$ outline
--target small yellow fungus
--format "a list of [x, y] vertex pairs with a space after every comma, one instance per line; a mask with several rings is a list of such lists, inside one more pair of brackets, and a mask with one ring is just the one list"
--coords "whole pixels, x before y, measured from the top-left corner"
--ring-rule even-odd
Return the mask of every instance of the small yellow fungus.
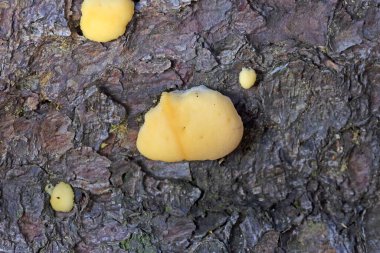
[[138, 134], [137, 143], [137, 147], [141, 154], [150, 159], [170, 162], [200, 160], [213, 160], [221, 158], [233, 151], [239, 144], [243, 135], [243, 123], [234, 106], [229, 98], [216, 91], [209, 89], [204, 86], [198, 86], [185, 91], [163, 92], [159, 104], [146, 113], [145, 117], [145, 121]]
[[107, 42], [116, 39], [125, 33], [126, 27], [131, 20], [134, 13], [134, 2], [131, 0], [84, 0], [81, 8], [82, 16], [80, 22], [81, 29], [85, 37], [91, 40], [99, 42]]
[[51, 190], [48, 189], [52, 187], [46, 187], [47, 192], [51, 191], [50, 196], [50, 203], [52, 207], [55, 211], [62, 212], [70, 212], [72, 209], [74, 205], [74, 193], [72, 188], [71, 185], [63, 182], [58, 183], [55, 187]]
[[252, 87], [255, 84], [257, 75], [256, 74], [255, 70], [254, 70], [250, 68], [242, 68], [242, 69], [239, 75], [239, 80], [240, 84], [244, 89], [248, 89]]

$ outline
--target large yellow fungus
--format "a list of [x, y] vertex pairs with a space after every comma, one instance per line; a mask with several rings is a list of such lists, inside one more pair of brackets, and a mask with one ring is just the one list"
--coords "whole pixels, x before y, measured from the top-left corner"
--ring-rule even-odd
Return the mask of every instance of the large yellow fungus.
[[140, 129], [137, 140], [137, 147], [141, 154], [150, 159], [168, 162], [199, 160], [213, 160], [221, 158], [233, 151], [239, 144], [243, 135], [243, 123], [234, 106], [229, 98], [216, 91], [209, 89], [204, 86], [198, 86], [185, 91], [164, 92], [161, 96], [159, 104], [146, 113], [144, 125]]
[[52, 207], [55, 211], [62, 212], [70, 212], [72, 209], [74, 205], [74, 193], [72, 188], [71, 185], [63, 182], [61, 182], [58, 184], [53, 188], [49, 186], [45, 188], [50, 195], [50, 203]]
[[116, 39], [125, 33], [126, 27], [131, 20], [134, 13], [134, 2], [131, 0], [84, 0], [81, 9], [82, 15], [80, 23], [81, 29], [85, 37], [91, 40], [99, 42], [107, 42]]
[[256, 74], [255, 70], [254, 70], [250, 68], [242, 68], [242, 69], [239, 75], [239, 80], [240, 84], [244, 89], [248, 89], [252, 87], [255, 84], [257, 75]]

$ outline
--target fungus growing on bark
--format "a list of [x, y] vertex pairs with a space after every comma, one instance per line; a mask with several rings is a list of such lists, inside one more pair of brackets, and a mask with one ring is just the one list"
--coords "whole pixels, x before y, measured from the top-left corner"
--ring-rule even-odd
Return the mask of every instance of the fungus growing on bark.
[[107, 42], [116, 39], [125, 33], [126, 27], [131, 20], [134, 13], [134, 2], [131, 0], [84, 0], [81, 8], [82, 16], [80, 22], [81, 29], [85, 37], [91, 40], [99, 42]]
[[255, 70], [254, 70], [250, 68], [242, 68], [241, 72], [239, 74], [239, 82], [242, 88], [243, 87], [244, 89], [248, 89], [250, 88], [255, 84], [257, 75], [256, 74]]
[[46, 186], [46, 190], [50, 195], [50, 203], [52, 207], [55, 211], [62, 212], [70, 212], [72, 209], [74, 205], [74, 193], [72, 188], [71, 185], [63, 182], [60, 182], [54, 187], [50, 185]]
[[164, 92], [161, 96], [160, 103], [145, 114], [145, 121], [139, 132], [137, 140], [137, 147], [141, 154], [150, 159], [168, 162], [203, 160], [213, 160], [221, 158], [232, 152], [239, 144], [243, 135], [243, 123], [234, 106], [229, 98], [216, 91], [203, 86], [198, 86], [185, 91]]

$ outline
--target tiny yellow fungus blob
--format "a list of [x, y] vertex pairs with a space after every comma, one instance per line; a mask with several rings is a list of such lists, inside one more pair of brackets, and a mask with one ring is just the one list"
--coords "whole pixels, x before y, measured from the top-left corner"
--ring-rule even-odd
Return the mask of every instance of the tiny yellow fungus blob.
[[138, 134], [137, 143], [137, 147], [141, 154], [152, 160], [158, 160], [168, 162], [203, 160], [215, 160], [223, 157], [232, 152], [239, 144], [243, 135], [243, 123], [234, 106], [229, 98], [216, 91], [209, 89], [204, 86], [198, 86], [185, 91], [164, 92], [161, 96], [159, 104], [146, 113], [145, 117], [145, 121]]
[[126, 27], [131, 20], [134, 13], [134, 2], [131, 0], [84, 0], [81, 8], [82, 16], [80, 22], [81, 29], [85, 37], [96, 42], [107, 42], [116, 39], [125, 33]]
[[248, 89], [252, 87], [255, 84], [257, 75], [256, 74], [255, 70], [254, 70], [250, 68], [242, 68], [242, 69], [239, 75], [239, 80], [240, 84], [244, 89]]
[[61, 182], [55, 186], [51, 192], [50, 197], [50, 203], [52, 207], [55, 211], [62, 212], [70, 212], [72, 209], [74, 205], [74, 192], [70, 184], [64, 183], [65, 182]]

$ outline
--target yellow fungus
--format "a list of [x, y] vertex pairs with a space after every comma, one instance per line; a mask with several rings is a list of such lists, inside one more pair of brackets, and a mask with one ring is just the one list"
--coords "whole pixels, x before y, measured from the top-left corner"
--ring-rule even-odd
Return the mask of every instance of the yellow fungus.
[[213, 160], [221, 158], [233, 151], [239, 144], [243, 135], [243, 123], [234, 106], [229, 98], [216, 91], [209, 89], [204, 86], [199, 86], [185, 91], [163, 92], [159, 104], [146, 113], [145, 118], [145, 122], [139, 132], [137, 140], [137, 147], [141, 154], [150, 159], [171, 162], [186, 160], [190, 161], [195, 160]]
[[55, 186], [52, 190], [50, 196], [50, 203], [52, 207], [55, 211], [64, 212], [70, 212], [72, 209], [74, 205], [74, 193], [72, 188], [71, 185], [63, 182], [61, 182]]
[[85, 37], [91, 40], [99, 42], [107, 42], [116, 39], [125, 33], [126, 27], [131, 20], [134, 13], [134, 2], [131, 0], [84, 0], [81, 8], [82, 16], [80, 22], [81, 29]]
[[239, 75], [239, 80], [240, 84], [244, 89], [248, 89], [252, 87], [255, 84], [257, 75], [256, 74], [255, 70], [254, 70], [250, 68], [242, 68], [242, 69]]

